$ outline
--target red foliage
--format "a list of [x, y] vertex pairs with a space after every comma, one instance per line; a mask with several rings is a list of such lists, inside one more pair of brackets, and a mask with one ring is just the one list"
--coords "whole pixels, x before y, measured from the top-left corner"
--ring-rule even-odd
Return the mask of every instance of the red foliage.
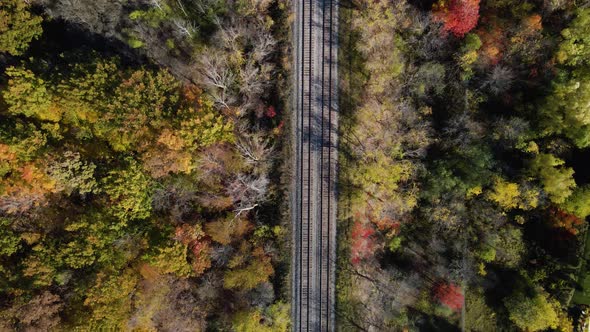
[[579, 231], [579, 226], [583, 225], [583, 220], [574, 215], [554, 207], [549, 210], [549, 222], [553, 228], [561, 228], [573, 235], [577, 235]]
[[362, 260], [367, 258], [374, 254], [375, 244], [372, 236], [375, 232], [370, 224], [363, 223], [359, 221], [356, 221], [352, 229], [351, 252], [351, 263], [355, 265], [359, 264]]
[[451, 33], [457, 37], [462, 37], [474, 28], [477, 24], [479, 17], [479, 4], [480, 0], [442, 0], [434, 6], [433, 11], [434, 18], [439, 21], [443, 22], [443, 31]]
[[274, 106], [270, 105], [272, 106], [269, 106], [266, 112], [266, 116], [270, 118], [274, 118], [277, 114], [277, 113]]
[[444, 283], [442, 282], [437, 284], [434, 290], [434, 295], [437, 300], [444, 305], [453, 310], [458, 311], [463, 307], [464, 301], [464, 296], [460, 287], [452, 283]]

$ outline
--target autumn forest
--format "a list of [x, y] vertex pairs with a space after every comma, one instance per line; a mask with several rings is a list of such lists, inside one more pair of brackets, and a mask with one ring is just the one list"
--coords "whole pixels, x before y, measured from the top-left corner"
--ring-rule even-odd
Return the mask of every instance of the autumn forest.
[[[290, 0], [0, 0], [0, 331], [207, 331], [270, 332], [291, 330], [292, 218], [289, 204], [292, 163], [293, 14]], [[339, 76], [338, 229], [335, 314], [338, 331], [584, 331], [590, 326], [590, 163], [590, 2], [586, 0], [340, 0], [338, 59]]]

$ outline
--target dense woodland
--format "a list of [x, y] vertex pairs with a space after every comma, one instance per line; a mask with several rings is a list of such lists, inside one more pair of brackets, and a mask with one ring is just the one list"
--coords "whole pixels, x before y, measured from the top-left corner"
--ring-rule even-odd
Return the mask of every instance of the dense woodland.
[[[0, 329], [4, 331], [285, 331], [290, 328], [289, 286], [288, 149], [289, 62], [290, 2], [274, 0], [0, 0]], [[339, 62], [341, 80], [340, 202], [337, 321], [342, 331], [570, 331], [581, 328], [590, 302], [590, 249], [586, 219], [590, 214], [590, 2], [582, 0], [341, 0]]]
[[287, 16], [290, 8], [282, 1], [258, 0], [76, 0], [1, 0], [0, 5], [0, 257], [0, 330], [5, 331], [95, 331], [287, 331], [289, 324], [288, 281], [288, 227], [283, 214], [286, 210], [282, 171], [283, 132], [281, 95], [288, 38]]
[[343, 77], [341, 105], [340, 244], [338, 298], [338, 317], [343, 331], [454, 331], [463, 328], [467, 331], [570, 331], [581, 326], [590, 285], [584, 248], [588, 231], [585, 219], [590, 213], [590, 3], [577, 0], [415, 0], [343, 1], [340, 43], [340, 72]]

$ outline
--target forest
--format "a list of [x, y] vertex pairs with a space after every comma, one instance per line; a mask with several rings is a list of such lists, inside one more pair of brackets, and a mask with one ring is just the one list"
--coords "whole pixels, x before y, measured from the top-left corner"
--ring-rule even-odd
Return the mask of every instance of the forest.
[[590, 2], [569, 0], [449, 0], [361, 1], [342, 1], [339, 64], [342, 77], [339, 228], [338, 310], [340, 329], [346, 331], [570, 331], [587, 329], [590, 288], [587, 216], [590, 212]]
[[[0, 0], [0, 331], [194, 331], [278, 332], [291, 329], [290, 291], [291, 231], [289, 208], [292, 65], [292, 0]], [[340, 88], [338, 244], [336, 320], [339, 331], [582, 331], [590, 326], [590, 168], [590, 1], [584, 0], [341, 0], [338, 49]]]
[[290, 8], [285, 1], [255, 0], [91, 0], [1, 0], [0, 5], [0, 255], [0, 331], [287, 331], [290, 323], [288, 296], [288, 249], [283, 167], [283, 101], [289, 36], [287, 22]]

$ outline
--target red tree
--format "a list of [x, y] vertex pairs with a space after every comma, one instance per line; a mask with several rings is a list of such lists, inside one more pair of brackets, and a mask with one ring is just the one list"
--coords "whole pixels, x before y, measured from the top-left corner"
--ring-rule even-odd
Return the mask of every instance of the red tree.
[[433, 10], [434, 19], [443, 22], [443, 31], [450, 32], [457, 37], [462, 37], [476, 26], [479, 18], [479, 4], [480, 0], [441, 0], [438, 4], [434, 5]]
[[464, 296], [460, 287], [452, 283], [446, 283], [442, 282], [437, 284], [434, 290], [434, 295], [437, 300], [444, 305], [453, 310], [458, 311], [463, 307], [464, 300]]
[[579, 231], [579, 227], [584, 224], [583, 220], [574, 215], [554, 207], [549, 210], [549, 222], [552, 227], [557, 228], [561, 228], [573, 235], [577, 235]]
[[356, 221], [352, 229], [351, 254], [351, 264], [357, 265], [360, 261], [369, 257], [374, 254], [375, 244], [372, 238], [372, 236], [375, 232], [371, 225], [367, 223], [363, 223], [359, 221]]

